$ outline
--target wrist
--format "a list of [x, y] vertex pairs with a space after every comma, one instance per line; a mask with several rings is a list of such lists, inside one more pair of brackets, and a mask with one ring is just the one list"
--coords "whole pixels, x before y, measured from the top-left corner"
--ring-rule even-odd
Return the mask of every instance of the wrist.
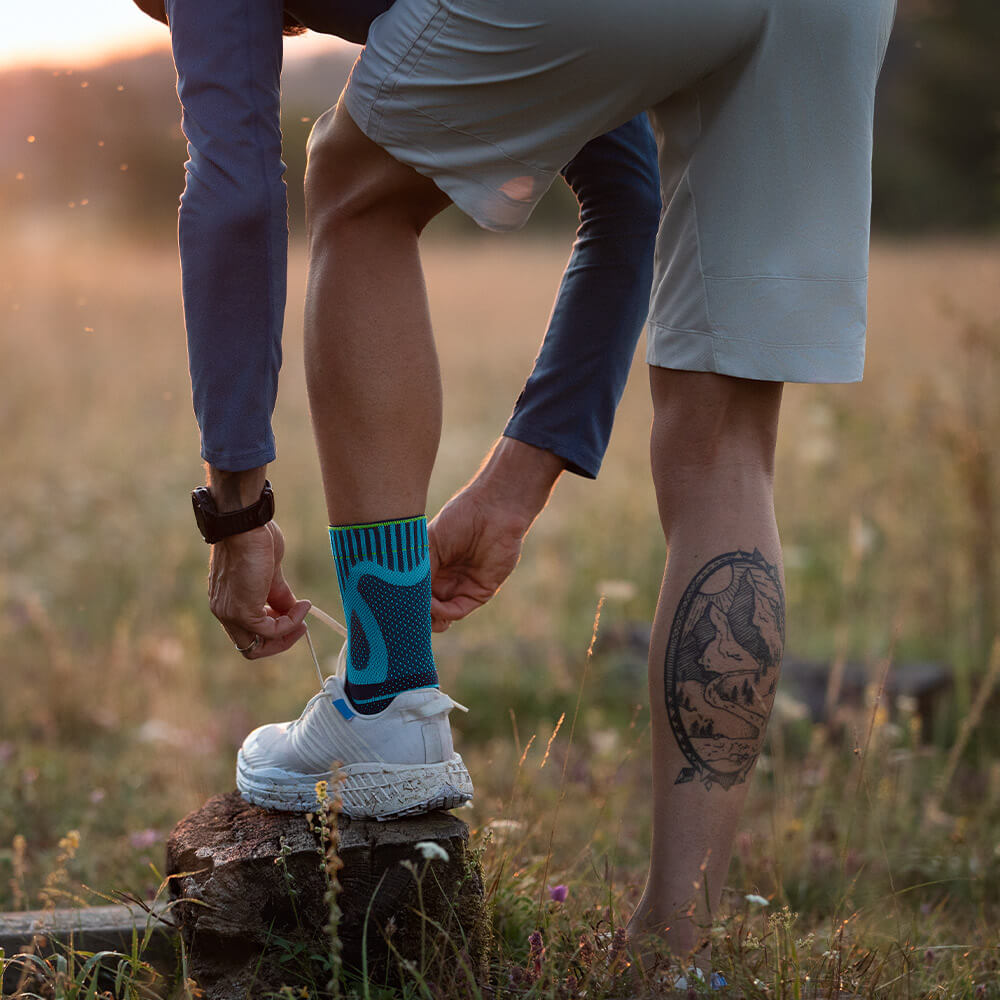
[[523, 522], [526, 530], [545, 506], [565, 466], [564, 460], [551, 452], [508, 437], [501, 437], [487, 457], [469, 488], [487, 497], [492, 504], [499, 504], [511, 515]]
[[227, 513], [241, 510], [257, 502], [261, 495], [266, 482], [266, 466], [261, 466], [253, 469], [241, 471], [228, 471], [219, 469], [211, 465], [207, 465], [207, 485], [219, 513]]

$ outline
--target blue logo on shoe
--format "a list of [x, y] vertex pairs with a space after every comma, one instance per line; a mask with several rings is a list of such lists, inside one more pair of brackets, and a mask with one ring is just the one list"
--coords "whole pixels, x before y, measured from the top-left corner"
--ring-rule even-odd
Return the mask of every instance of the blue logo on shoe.
[[338, 710], [345, 720], [349, 721], [356, 715], [349, 706], [344, 698], [337, 698], [332, 700], [333, 706]]

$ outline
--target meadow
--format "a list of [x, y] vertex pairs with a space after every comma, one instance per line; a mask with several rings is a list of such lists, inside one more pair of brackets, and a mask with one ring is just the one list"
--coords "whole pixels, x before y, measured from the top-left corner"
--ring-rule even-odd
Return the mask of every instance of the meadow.
[[[777, 503], [786, 552], [788, 653], [825, 662], [860, 661], [870, 668], [868, 699], [813, 723], [793, 696], [780, 696], [711, 935], [733, 997], [822, 996], [1000, 998], [1000, 740], [996, 719], [1000, 506], [1000, 243], [939, 242], [873, 248], [868, 366], [861, 386], [787, 387], [778, 461]], [[0, 254], [0, 421], [5, 482], [0, 558], [0, 911], [91, 903], [119, 888], [148, 898], [159, 886], [164, 841], [173, 825], [210, 795], [233, 788], [235, 749], [253, 726], [296, 716], [316, 685], [305, 643], [279, 658], [247, 664], [210, 617], [204, 595], [207, 549], [195, 530], [187, 494], [202, 476], [188, 387], [176, 253], [171, 241], [132, 243], [91, 221], [82, 206], [70, 222], [10, 228]], [[649, 828], [648, 710], [643, 656], [624, 637], [650, 619], [665, 556], [647, 470], [649, 402], [640, 352], [599, 480], [566, 477], [530, 537], [517, 574], [488, 607], [437, 640], [443, 687], [472, 710], [454, 719], [456, 739], [478, 786], [474, 804], [461, 812], [482, 852], [494, 909], [496, 980], [511, 997], [622, 997], [619, 928], [641, 893]], [[433, 512], [469, 477], [503, 425], [537, 348], [570, 239], [430, 236], [425, 260], [445, 384], [445, 428], [429, 502]], [[284, 366], [275, 424], [280, 458], [269, 470], [288, 547], [285, 572], [297, 593], [336, 615], [339, 608], [304, 392], [301, 358], [302, 249], [292, 248]], [[918, 660], [946, 663], [955, 680], [924, 734], [912, 700], [878, 697], [886, 666]], [[332, 661], [338, 642], [314, 628], [317, 649]], [[166, 996], [196, 995], [191, 986], [163, 984]]]

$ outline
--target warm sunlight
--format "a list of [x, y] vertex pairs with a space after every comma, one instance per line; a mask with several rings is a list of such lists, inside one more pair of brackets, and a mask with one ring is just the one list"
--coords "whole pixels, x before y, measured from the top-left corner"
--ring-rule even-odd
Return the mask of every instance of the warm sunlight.
[[82, 2], [67, 0], [42, 0], [34, 3], [5, 3], [0, 14], [0, 66], [85, 64], [167, 43], [168, 39], [166, 28], [145, 15], [129, 0], [86, 0]]
[[[0, 69], [14, 66], [35, 65], [76, 67], [130, 54], [168, 43], [168, 30], [138, 9], [131, 0], [5, 0], [0, 7]], [[288, 54], [292, 56], [314, 54], [321, 48], [345, 43], [321, 36], [309, 35], [295, 41]]]

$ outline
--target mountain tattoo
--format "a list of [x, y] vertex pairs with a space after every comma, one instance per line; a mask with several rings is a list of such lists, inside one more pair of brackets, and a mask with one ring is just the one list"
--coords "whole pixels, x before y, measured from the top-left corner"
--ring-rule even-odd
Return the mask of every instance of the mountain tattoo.
[[756, 759], [774, 697], [784, 642], [784, 598], [777, 569], [755, 549], [752, 554], [738, 550], [710, 560], [695, 576], [680, 601], [669, 636], [664, 665], [666, 709], [676, 740], [689, 765], [680, 771], [675, 784], [700, 780], [708, 790], [716, 783], [725, 789], [745, 781]]

